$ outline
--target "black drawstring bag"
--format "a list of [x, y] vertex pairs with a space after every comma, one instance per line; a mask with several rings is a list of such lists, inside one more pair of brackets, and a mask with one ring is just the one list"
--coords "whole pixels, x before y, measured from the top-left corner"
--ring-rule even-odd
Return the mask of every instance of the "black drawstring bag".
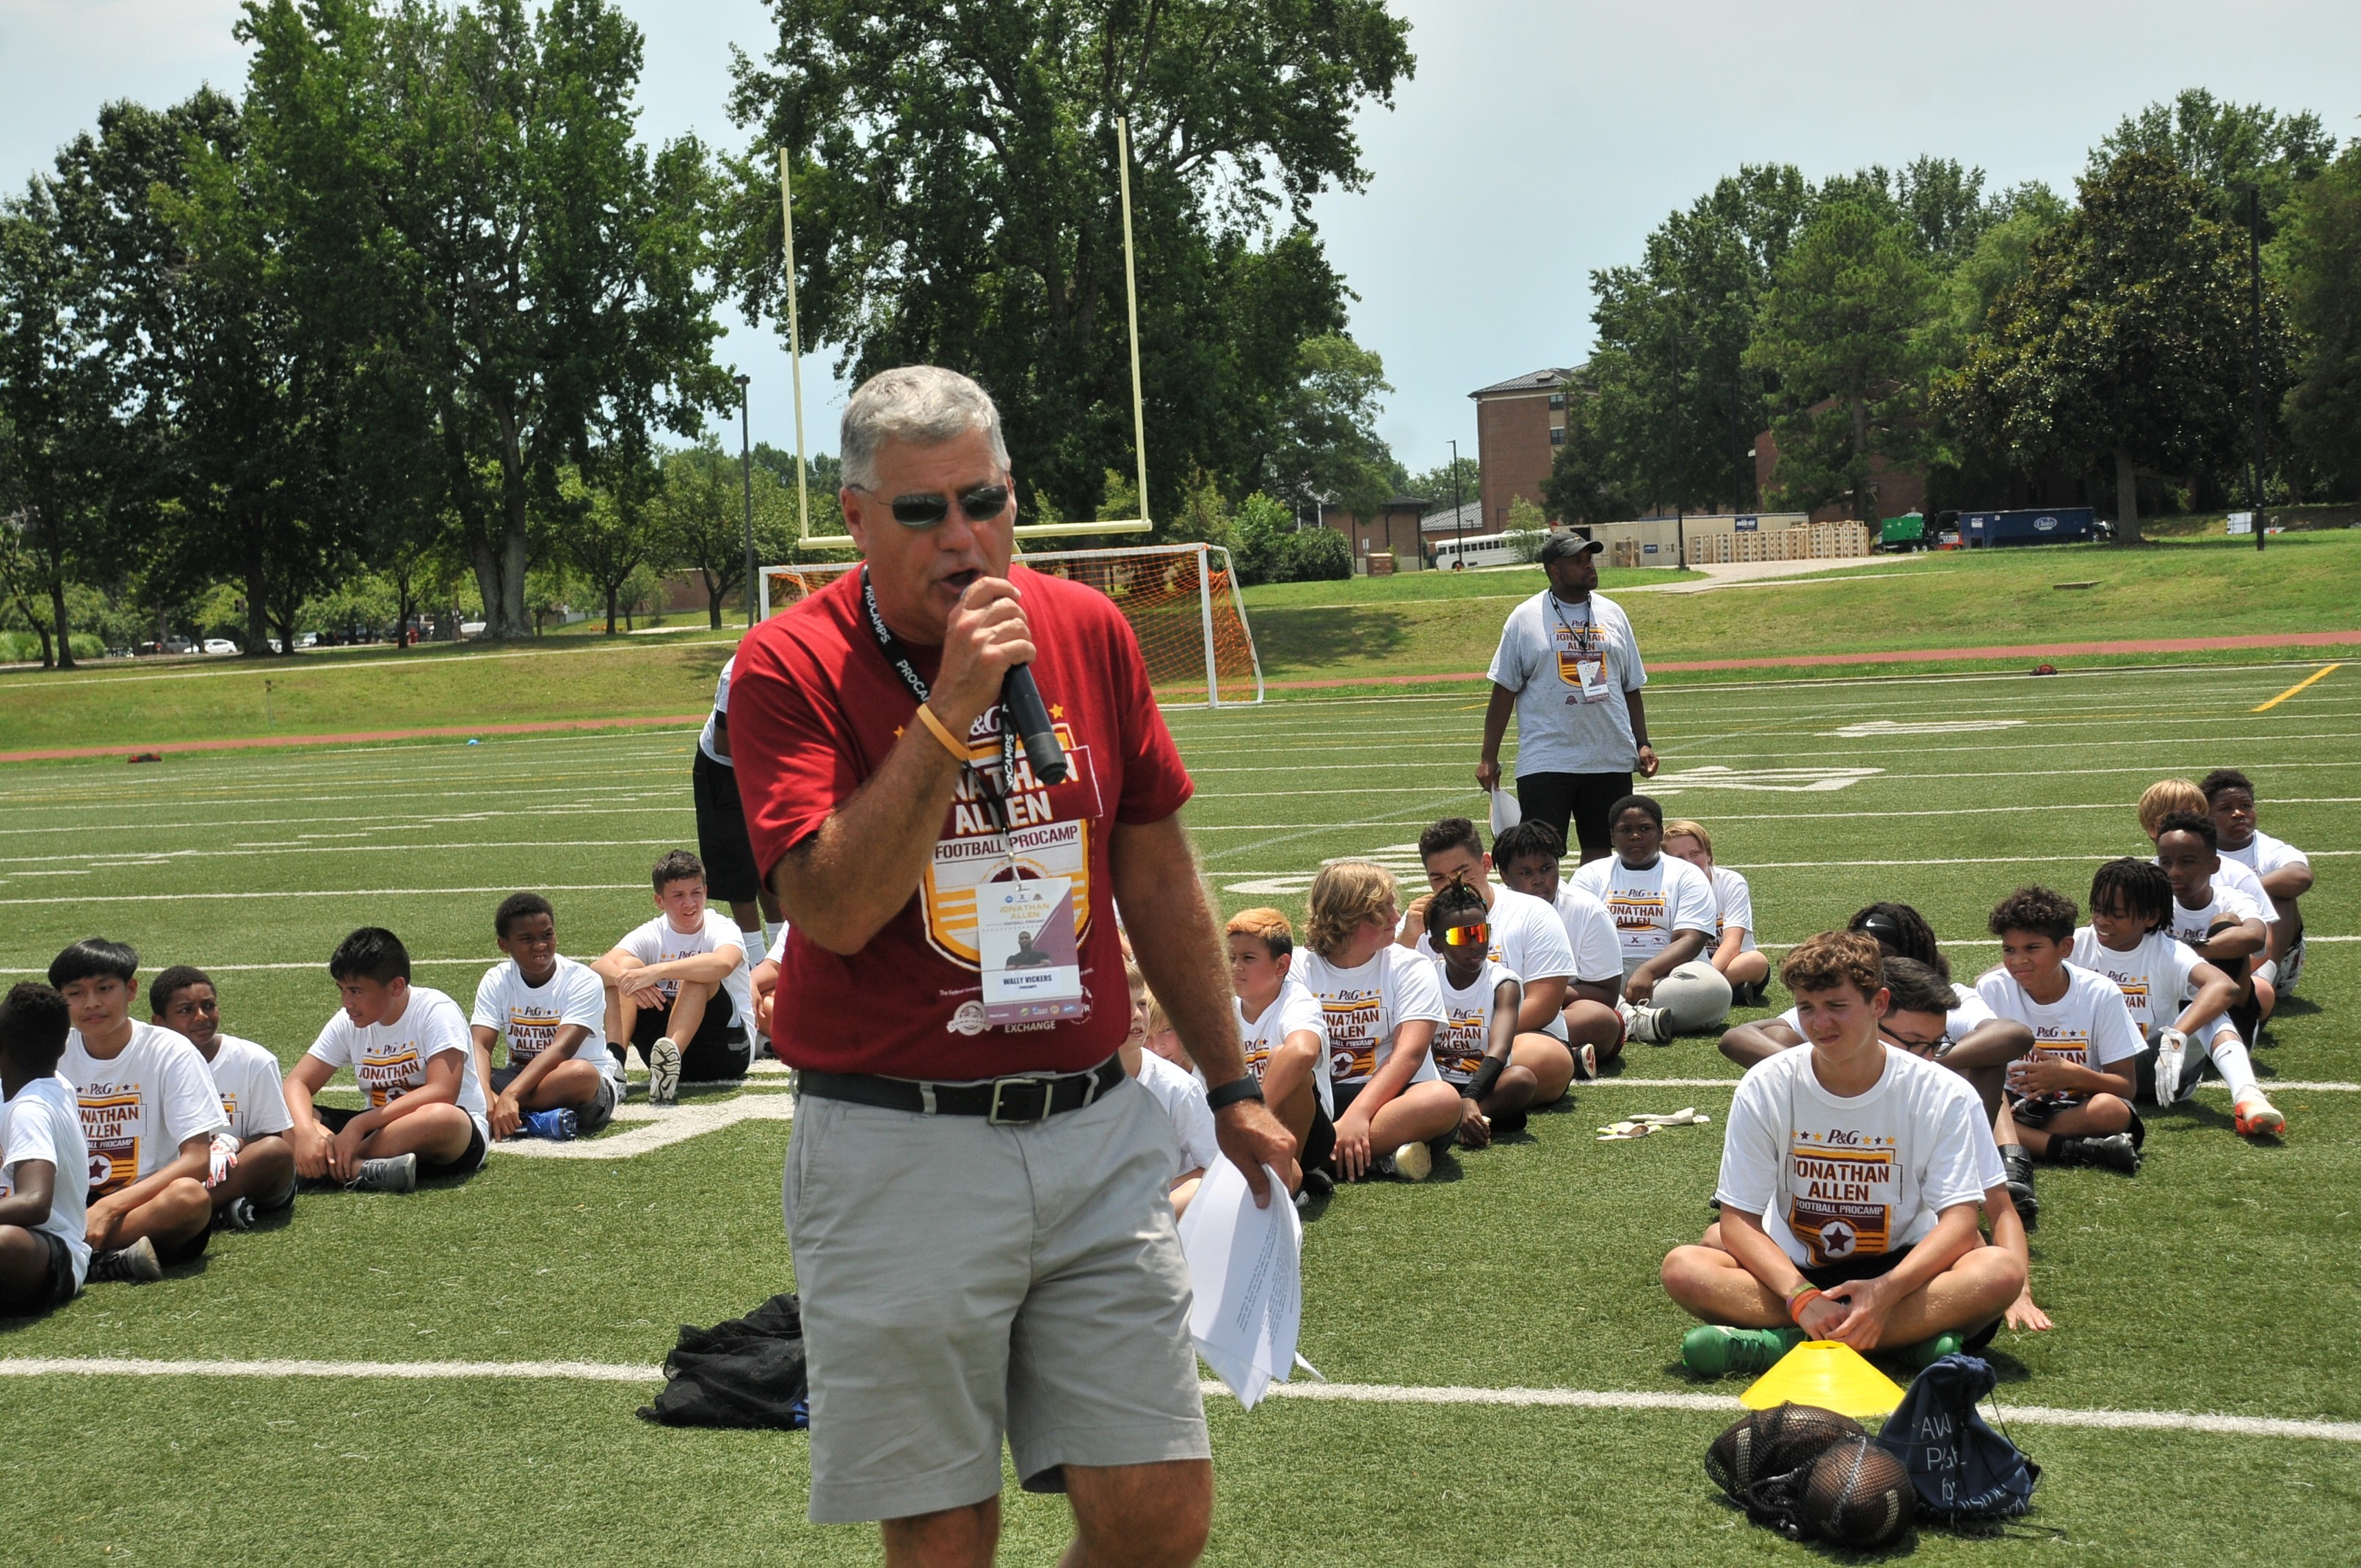
[[1956, 1353], [1941, 1358], [1919, 1373], [1876, 1441], [1908, 1469], [1922, 1515], [1948, 1524], [1998, 1522], [2026, 1513], [2041, 1468], [1981, 1418], [1975, 1406], [1993, 1391], [1997, 1379], [1988, 1362]]
[[666, 1383], [653, 1403], [637, 1410], [640, 1418], [667, 1425], [798, 1431], [808, 1425], [806, 1361], [798, 1300], [794, 1293], [781, 1293], [745, 1316], [706, 1329], [683, 1326], [676, 1344], [663, 1366]]

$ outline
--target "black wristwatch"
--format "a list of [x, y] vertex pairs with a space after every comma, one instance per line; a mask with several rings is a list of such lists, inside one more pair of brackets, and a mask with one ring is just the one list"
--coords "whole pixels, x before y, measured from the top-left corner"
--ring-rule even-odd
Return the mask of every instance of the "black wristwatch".
[[1209, 1106], [1214, 1113], [1243, 1101], [1263, 1102], [1264, 1098], [1261, 1082], [1253, 1073], [1247, 1072], [1238, 1078], [1208, 1090], [1206, 1098]]

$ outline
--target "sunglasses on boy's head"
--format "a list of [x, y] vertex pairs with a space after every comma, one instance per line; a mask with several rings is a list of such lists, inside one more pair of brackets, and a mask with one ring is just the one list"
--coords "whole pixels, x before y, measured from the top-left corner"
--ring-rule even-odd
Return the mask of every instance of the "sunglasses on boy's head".
[[[895, 497], [888, 505], [895, 522], [911, 529], [928, 529], [940, 525], [948, 516], [953, 500], [939, 493], [920, 493]], [[981, 523], [997, 518], [1008, 506], [1011, 491], [1005, 483], [978, 487], [958, 496], [956, 504], [969, 520]]]
[[1488, 945], [1489, 928], [1488, 924], [1478, 923], [1445, 928], [1443, 938], [1444, 945], [1455, 948], [1481, 947]]

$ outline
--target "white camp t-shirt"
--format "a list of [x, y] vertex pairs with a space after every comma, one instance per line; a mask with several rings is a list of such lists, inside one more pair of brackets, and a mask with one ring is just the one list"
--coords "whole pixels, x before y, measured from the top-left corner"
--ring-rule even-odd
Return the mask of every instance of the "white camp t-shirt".
[[1561, 880], [1554, 903], [1576, 958], [1575, 980], [1598, 985], [1620, 980], [1622, 970], [1622, 941], [1612, 915], [1597, 896], [1576, 886], [1571, 880]]
[[1195, 1075], [1150, 1052], [1143, 1050], [1137, 1080], [1159, 1102], [1170, 1122], [1179, 1152], [1179, 1162], [1170, 1174], [1175, 1178], [1188, 1171], [1209, 1168], [1219, 1154], [1214, 1119], [1204, 1087]]
[[726, 716], [734, 665], [734, 654], [726, 661], [720, 672], [711, 710], [705, 719], [698, 740], [699, 750], [708, 759], [725, 767], [732, 765], [731, 760], [719, 754], [715, 746], [717, 717]]
[[381, 1109], [392, 1101], [426, 1086], [428, 1061], [447, 1050], [460, 1053], [461, 1078], [456, 1104], [479, 1121], [487, 1120], [487, 1101], [475, 1068], [471, 1035], [467, 1017], [454, 1000], [441, 991], [412, 985], [401, 1018], [391, 1023], [359, 1026], [340, 1008], [327, 1023], [307, 1053], [333, 1068], [351, 1068], [372, 1109]]
[[[2069, 988], [2057, 1003], [2037, 1003], [2005, 970], [1994, 970], [1979, 980], [1977, 991], [1996, 1015], [2026, 1025], [2034, 1033], [2034, 1045], [2026, 1057], [2045, 1056], [2096, 1070], [2116, 1061], [2137, 1056], [2146, 1047], [2122, 989], [2105, 976], [2070, 961], [2063, 966]], [[2088, 1094], [2072, 1093], [2044, 1097], [2066, 1103], [2081, 1102]]]
[[133, 1021], [130, 1040], [120, 1054], [107, 1060], [90, 1056], [79, 1030], [71, 1031], [58, 1071], [75, 1086], [83, 1135], [88, 1145], [88, 1187], [101, 1197], [149, 1175], [179, 1157], [181, 1145], [190, 1138], [225, 1130], [228, 1125], [204, 1060], [182, 1035], [156, 1025]]
[[[1951, 988], [1957, 1005], [1946, 1014], [1945, 1040], [1951, 1045], [1960, 1044], [1971, 1031], [1997, 1016], [1976, 992], [1953, 982]], [[1801, 1038], [1808, 1039], [1800, 1024], [1800, 1006], [1792, 1006], [1776, 1020], [1795, 1032]]]
[[1475, 980], [1465, 989], [1455, 989], [1441, 959], [1433, 961], [1436, 983], [1445, 1014], [1445, 1021], [1438, 1029], [1432, 1051], [1441, 1078], [1456, 1086], [1470, 1082], [1478, 1071], [1490, 1043], [1490, 1027], [1498, 986], [1501, 981], [1519, 978], [1499, 960], [1488, 959]]
[[[2201, 909], [2191, 909], [2181, 905], [2176, 894], [2172, 903], [2169, 930], [2173, 938], [2196, 948], [2207, 943], [2213, 922], [2226, 916], [2241, 921], [2250, 917], [2273, 924], [2272, 905], [2267, 894], [2258, 899], [2237, 887], [2219, 872], [2211, 881], [2209, 903]], [[2224, 862], [2224, 871], [2234, 862]]]
[[242, 1144], [258, 1137], [287, 1132], [293, 1123], [285, 1103], [280, 1069], [274, 1054], [258, 1043], [233, 1036], [217, 1035], [214, 1057], [207, 1064], [231, 1133]]
[[1495, 685], [1517, 694], [1518, 741], [1515, 773], [1625, 773], [1637, 767], [1637, 750], [1625, 696], [1645, 685], [1647, 677], [1629, 620], [1620, 607], [1595, 591], [1584, 605], [1565, 605], [1546, 589], [1510, 610], [1488, 675]]
[[1962, 1076], [1899, 1048], [1886, 1047], [1883, 1071], [1869, 1091], [1850, 1098], [1831, 1094], [1817, 1080], [1810, 1047], [1780, 1051], [1750, 1069], [1734, 1092], [1716, 1195], [1724, 1209], [1761, 1215], [1765, 1231], [1799, 1266], [1821, 1266], [1903, 1249], [1929, 1234], [1944, 1208], [1980, 1201], [1987, 1185], [1997, 1185], [1998, 1153], [1982, 1157], [1993, 1141], [1976, 1092]]
[[506, 1037], [509, 1066], [522, 1067], [553, 1045], [557, 1030], [566, 1025], [583, 1025], [588, 1032], [572, 1053], [576, 1059], [589, 1060], [620, 1081], [622, 1068], [609, 1050], [604, 1033], [605, 998], [602, 978], [587, 966], [560, 955], [548, 983], [537, 988], [527, 984], [513, 959], [489, 969], [478, 984], [470, 1024], [493, 1029]]
[[[2161, 929], [2149, 932], [2135, 948], [2124, 952], [2104, 946], [2092, 927], [2085, 926], [2076, 931], [2070, 955], [2070, 963], [2105, 977], [2122, 991], [2135, 1025], [2143, 1034], [2171, 1025], [2198, 990], [2193, 970], [2201, 961], [2194, 949]], [[2210, 1036], [2236, 1032], [2225, 1014], [2217, 1018]]]
[[2308, 855], [2290, 844], [2257, 830], [2246, 846], [2235, 850], [2225, 846], [2219, 847], [2218, 852], [2224, 861], [2238, 863], [2255, 873], [2258, 880], [2292, 866], [2310, 867]]
[[1243, 1002], [1234, 997], [1246, 1066], [1259, 1082], [1264, 1079], [1269, 1057], [1293, 1033], [1307, 1031], [1321, 1038], [1324, 1047], [1315, 1051], [1314, 1075], [1324, 1104], [1327, 1099], [1328, 1070], [1324, 1017], [1321, 1003], [1291, 972], [1282, 977], [1279, 993], [1256, 1020], [1246, 1019]]
[[[751, 972], [754, 960], [747, 957], [748, 949], [744, 935], [729, 916], [708, 904], [702, 913], [700, 929], [685, 934], [673, 928], [669, 916], [661, 914], [624, 936], [617, 946], [650, 965], [715, 951], [725, 946], [738, 948], [742, 959], [724, 981], [724, 988], [733, 1005], [735, 1022], [752, 1028]], [[676, 981], [662, 981], [658, 988], [668, 1004], [678, 992]]]
[[48, 1217], [33, 1229], [59, 1237], [69, 1252], [76, 1288], [85, 1280], [90, 1254], [87, 1234], [86, 1175], [93, 1164], [82, 1127], [75, 1086], [60, 1073], [27, 1081], [0, 1110], [0, 1198], [15, 1195], [16, 1165], [25, 1161], [47, 1161], [54, 1167], [51, 1204]]
[[1713, 935], [1708, 948], [1708, 956], [1719, 948], [1725, 929], [1734, 925], [1743, 931], [1741, 952], [1757, 951], [1754, 917], [1750, 887], [1741, 873], [1717, 864], [1711, 872], [1710, 883], [1717, 908]]
[[[2228, 903], [2234, 905], [2240, 900], [2252, 906], [2253, 913], [2268, 926], [2279, 923], [2276, 903], [2263, 887], [2259, 876], [2250, 867], [2223, 850], [2211, 883], [2219, 913], [2226, 894]], [[2202, 927], [2195, 938], [2182, 934], [2188, 927], [2188, 918], [2194, 913], [2180, 909], [2176, 896], [2174, 930], [2183, 939], [2203, 943]]]
[[[1577, 961], [1562, 920], [1553, 906], [1537, 898], [1502, 887], [1495, 887], [1487, 922], [1492, 927], [1488, 960], [1501, 965], [1521, 983], [1543, 979], [1576, 977]], [[1421, 932], [1415, 950], [1439, 964], [1441, 959], [1429, 935]], [[1553, 1016], [1544, 1031], [1562, 1040], [1567, 1038], [1563, 1015]]]
[[[1295, 968], [1298, 978], [1322, 1006], [1329, 1070], [1322, 1088], [1323, 1108], [1335, 1114], [1330, 1085], [1351, 1086], [1367, 1082], [1392, 1054], [1397, 1028], [1403, 1023], [1422, 1019], [1442, 1025], [1444, 1014], [1432, 961], [1389, 941], [1364, 964], [1353, 969], [1338, 968], [1310, 949], [1301, 950]], [[1409, 1082], [1436, 1081], [1439, 1077], [1430, 1050], [1424, 1052]]]
[[1622, 944], [1623, 972], [1627, 978], [1639, 965], [1656, 956], [1679, 930], [1695, 931], [1709, 936], [1715, 928], [1715, 897], [1704, 874], [1691, 863], [1660, 852], [1653, 865], [1641, 870], [1627, 866], [1617, 853], [1586, 862], [1576, 873], [1574, 885], [1605, 904], [1615, 923]]

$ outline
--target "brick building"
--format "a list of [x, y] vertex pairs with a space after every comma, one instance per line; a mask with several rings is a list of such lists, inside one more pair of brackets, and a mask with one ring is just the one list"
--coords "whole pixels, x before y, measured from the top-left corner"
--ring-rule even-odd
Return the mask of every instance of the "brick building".
[[1581, 367], [1548, 367], [1493, 384], [1467, 394], [1477, 403], [1477, 430], [1483, 532], [1493, 534], [1506, 529], [1510, 503], [1520, 495], [1539, 507], [1556, 451], [1565, 441], [1567, 399]]
[[1332, 504], [1321, 507], [1321, 525], [1343, 533], [1352, 544], [1356, 573], [1365, 572], [1367, 557], [1373, 552], [1392, 552], [1398, 571], [1420, 570], [1425, 566], [1420, 526], [1421, 519], [1432, 503], [1418, 497], [1398, 496], [1391, 499], [1371, 517], [1359, 517]]

